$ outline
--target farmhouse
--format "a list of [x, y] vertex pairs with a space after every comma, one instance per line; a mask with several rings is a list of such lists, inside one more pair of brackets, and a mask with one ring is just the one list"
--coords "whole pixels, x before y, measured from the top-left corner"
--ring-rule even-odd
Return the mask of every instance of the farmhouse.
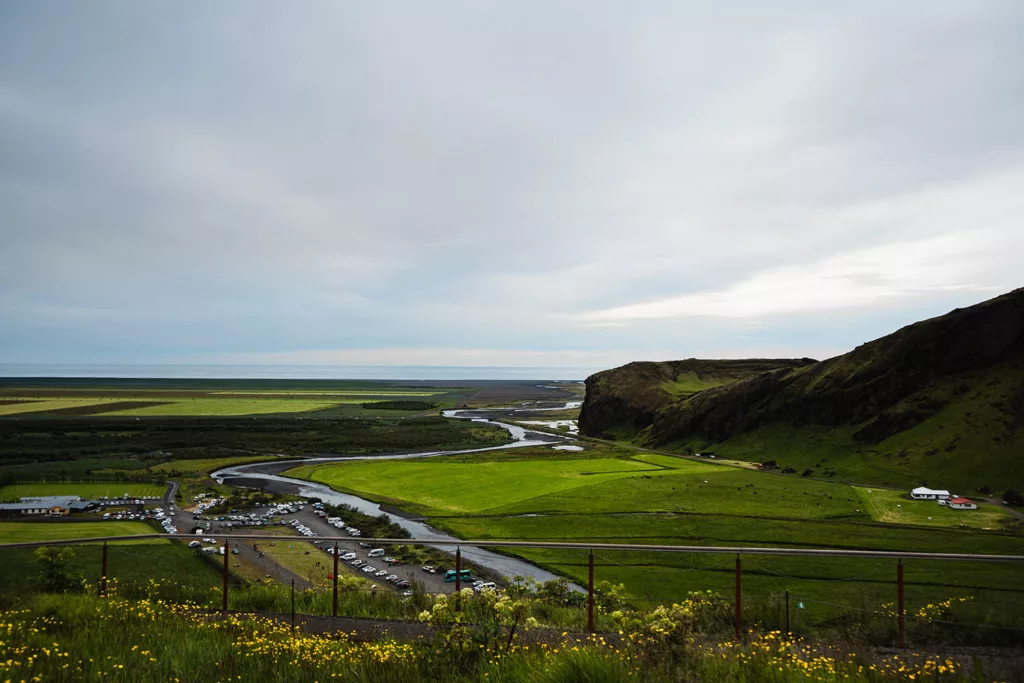
[[66, 516], [70, 513], [70, 509], [61, 505], [51, 505], [47, 510], [47, 515], [51, 517], [62, 517]]
[[933, 490], [926, 487], [919, 487], [911, 490], [911, 498], [921, 500], [944, 500], [950, 498], [950, 493], [946, 490]]
[[972, 510], [977, 509], [977, 504], [969, 499], [961, 497], [954, 498], [951, 498], [947, 503], [949, 508], [962, 510]]

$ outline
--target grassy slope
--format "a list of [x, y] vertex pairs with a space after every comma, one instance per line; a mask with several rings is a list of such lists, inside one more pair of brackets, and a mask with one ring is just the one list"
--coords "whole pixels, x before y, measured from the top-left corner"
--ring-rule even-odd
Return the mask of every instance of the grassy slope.
[[956, 396], [954, 392], [968, 378], [957, 376], [935, 386], [923, 394], [950, 401], [938, 413], [909, 429], [875, 444], [859, 443], [852, 438], [857, 426], [833, 428], [772, 424], [715, 444], [704, 441], [677, 442], [667, 447], [676, 450], [713, 450], [722, 457], [760, 462], [775, 460], [780, 467], [791, 467], [800, 472], [807, 468], [815, 469], [815, 476], [823, 476], [826, 470], [835, 472], [835, 477], [844, 480], [895, 486], [913, 486], [924, 483], [965, 493], [987, 486], [996, 491], [1024, 485], [1024, 424], [1016, 425], [1006, 410], [1013, 388], [1024, 384], [1024, 371], [1012, 368], [1003, 368], [970, 376], [973, 387], [966, 395]]
[[135, 497], [160, 498], [167, 488], [163, 485], [143, 483], [31, 483], [27, 484], [14, 484], [0, 487], [0, 501], [18, 501], [21, 497], [38, 496], [79, 496], [85, 500], [103, 498], [101, 497], [118, 498], [126, 494]]

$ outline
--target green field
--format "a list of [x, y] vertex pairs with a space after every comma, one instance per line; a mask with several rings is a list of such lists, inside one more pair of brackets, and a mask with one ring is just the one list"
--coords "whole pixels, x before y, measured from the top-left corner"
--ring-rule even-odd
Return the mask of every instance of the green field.
[[161, 498], [166, 490], [165, 486], [156, 484], [124, 482], [122, 483], [41, 483], [13, 484], [0, 487], [0, 501], [17, 502], [21, 497], [40, 496], [80, 496], [83, 500], [107, 498], [119, 498], [127, 494], [131, 497], [148, 498]]
[[935, 501], [913, 500], [907, 498], [902, 492], [866, 487], [853, 487], [873, 519], [882, 522], [896, 524], [909, 524], [940, 527], [956, 527], [960, 526], [983, 529], [998, 529], [1014, 517], [1006, 508], [982, 503], [977, 510], [966, 511], [953, 509], [946, 506], [938, 505]]
[[[157, 533], [156, 528], [142, 522], [121, 521], [103, 522], [60, 522], [38, 521], [27, 522], [15, 521], [0, 521], [0, 543], [17, 543], [103, 537], [108, 536], [121, 536]], [[162, 539], [145, 539], [139, 542], [156, 543], [167, 543]]]
[[[426, 460], [347, 463], [301, 467], [291, 473], [426, 515], [429, 523], [464, 538], [493, 538], [687, 545], [802, 547], [1008, 554], [1024, 554], [1024, 534], [1009, 531], [1007, 511], [993, 506], [958, 514], [932, 503], [903, 501], [901, 492], [810, 480], [654, 454], [630, 453], [594, 444], [595, 452], [566, 457], [537, 449], [522, 454], [513, 451]], [[809, 603], [804, 617], [831, 618], [841, 605], [877, 606], [893, 597], [894, 561], [758, 556], [746, 560], [745, 585], [752, 602], [789, 589]], [[602, 552], [597, 559], [598, 579], [624, 583], [633, 599], [657, 601], [677, 598], [688, 591], [709, 589], [728, 594], [734, 582], [732, 557], [638, 552]], [[980, 602], [1012, 605], [1016, 613], [1024, 613], [1024, 565], [943, 562], [908, 563], [908, 597], [929, 602], [953, 595], [970, 595]], [[514, 553], [581, 582], [587, 578], [586, 552], [530, 549]]]
[[626, 458], [564, 459], [483, 462], [471, 464], [436, 459], [415, 461], [362, 462], [343, 465], [314, 465], [295, 468], [287, 474], [327, 484], [337, 489], [371, 494], [374, 498], [412, 503], [411, 509], [435, 514], [478, 513], [506, 507], [510, 504], [580, 487], [588, 487], [643, 473], [660, 474], [673, 471], [654, 464]]
[[[76, 398], [72, 397], [60, 398], [34, 397], [24, 397], [18, 396], [16, 400], [25, 402], [0, 404], [0, 416], [49, 411], [49, 410], [95, 406], [107, 403], [112, 403], [120, 399], [88, 398]], [[14, 400], [16, 397], [0, 397], [6, 400]]]

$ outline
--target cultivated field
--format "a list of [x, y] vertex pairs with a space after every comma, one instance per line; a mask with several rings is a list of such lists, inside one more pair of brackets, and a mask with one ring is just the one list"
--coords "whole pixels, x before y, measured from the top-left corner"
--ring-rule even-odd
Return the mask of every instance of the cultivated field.
[[164, 493], [167, 487], [157, 484], [129, 482], [119, 483], [97, 483], [93, 482], [73, 483], [41, 483], [13, 484], [0, 487], [0, 501], [17, 502], [21, 497], [40, 496], [80, 496], [83, 500], [107, 498], [121, 498], [127, 493], [129, 497], [148, 498], [160, 498]]

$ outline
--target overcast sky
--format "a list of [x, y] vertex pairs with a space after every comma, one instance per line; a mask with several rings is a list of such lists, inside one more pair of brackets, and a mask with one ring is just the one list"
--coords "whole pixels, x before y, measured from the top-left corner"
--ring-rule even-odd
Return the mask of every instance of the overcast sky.
[[910, 322], [990, 298], [1024, 284], [1024, 4], [1020, 0], [824, 2], [372, 2], [181, 2], [12, 0], [0, 3], [0, 363], [265, 363], [288, 364], [610, 366], [636, 359], [835, 355]]

